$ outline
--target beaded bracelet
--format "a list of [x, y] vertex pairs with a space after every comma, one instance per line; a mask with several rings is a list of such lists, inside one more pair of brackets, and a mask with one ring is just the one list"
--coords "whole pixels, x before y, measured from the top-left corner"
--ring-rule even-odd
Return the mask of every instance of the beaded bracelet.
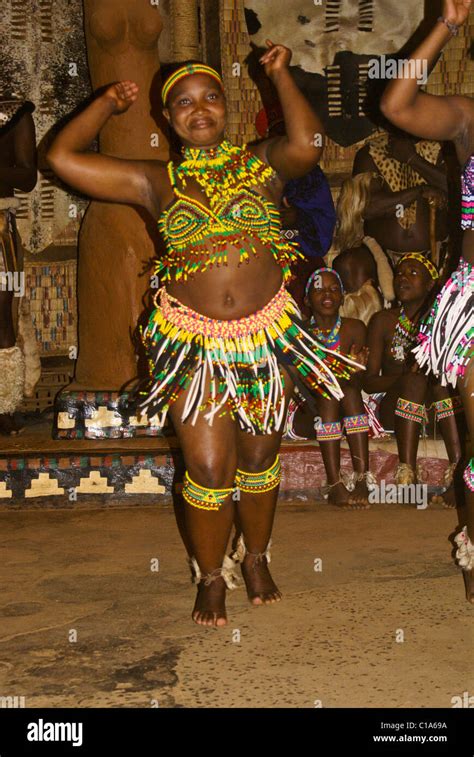
[[457, 36], [459, 33], [459, 25], [449, 21], [443, 17], [440, 16], [437, 21], [445, 24], [450, 32], [452, 36]]

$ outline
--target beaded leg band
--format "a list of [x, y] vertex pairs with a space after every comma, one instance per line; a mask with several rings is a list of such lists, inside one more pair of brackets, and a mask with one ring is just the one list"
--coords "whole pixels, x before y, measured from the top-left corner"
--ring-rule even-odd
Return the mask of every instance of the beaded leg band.
[[350, 416], [344, 417], [343, 421], [344, 423], [344, 428], [347, 435], [358, 433], [368, 433], [369, 427], [368, 415], [365, 413], [360, 415]]
[[463, 479], [468, 489], [472, 492], [474, 492], [474, 458], [471, 458], [465, 470], [463, 475]]
[[414, 422], [421, 424], [427, 421], [426, 409], [424, 404], [420, 404], [406, 400], [400, 397], [397, 401], [397, 405], [395, 411], [395, 415]]
[[187, 470], [185, 473], [185, 479], [183, 484], [182, 495], [186, 502], [192, 506], [201, 509], [217, 511], [219, 509], [230, 493], [234, 492], [234, 488], [213, 489], [201, 486], [195, 483], [189, 476]]
[[235, 479], [235, 484], [237, 489], [245, 493], [255, 494], [259, 494], [267, 492], [275, 488], [280, 484], [281, 478], [281, 465], [279, 455], [276, 458], [271, 467], [262, 472], [254, 473], [237, 469]]
[[471, 541], [467, 532], [467, 527], [465, 526], [455, 537], [455, 541], [458, 547], [456, 554], [456, 558], [459, 566], [465, 570], [472, 570], [474, 566], [474, 546]]
[[334, 422], [326, 423], [319, 423], [315, 425], [316, 435], [318, 442], [325, 441], [336, 441], [341, 440], [342, 436], [342, 432], [341, 423], [338, 421]]
[[456, 396], [440, 400], [433, 403], [432, 406], [435, 412], [435, 420], [439, 421], [463, 412], [463, 408], [460, 396], [456, 394]]

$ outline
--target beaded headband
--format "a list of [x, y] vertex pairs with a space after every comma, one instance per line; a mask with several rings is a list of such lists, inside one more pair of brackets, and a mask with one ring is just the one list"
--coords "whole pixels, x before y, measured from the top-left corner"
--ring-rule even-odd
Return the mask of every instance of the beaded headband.
[[163, 86], [161, 91], [163, 105], [165, 106], [168, 95], [173, 86], [179, 81], [185, 77], [194, 74], [207, 74], [213, 78], [224, 88], [223, 82], [221, 77], [217, 71], [208, 65], [199, 63], [195, 64], [190, 63], [184, 65], [179, 68], [168, 77]]
[[305, 294], [307, 296], [313, 282], [317, 275], [319, 275], [324, 272], [332, 273], [337, 278], [341, 288], [341, 291], [344, 295], [344, 287], [340, 275], [334, 269], [326, 267], [321, 267], [314, 271], [310, 276], [306, 285]]
[[406, 260], [412, 259], [416, 260], [424, 265], [433, 280], [436, 281], [439, 277], [439, 273], [435, 265], [430, 261], [426, 257], [420, 253], [414, 252], [410, 252], [401, 257], [397, 264], [397, 267]]

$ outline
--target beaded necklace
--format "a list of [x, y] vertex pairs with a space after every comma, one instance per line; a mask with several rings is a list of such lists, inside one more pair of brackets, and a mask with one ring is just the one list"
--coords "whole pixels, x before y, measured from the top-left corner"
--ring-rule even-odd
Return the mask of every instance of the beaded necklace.
[[229, 198], [237, 191], [250, 185], [257, 185], [271, 178], [275, 170], [244, 148], [234, 145], [229, 140], [223, 140], [217, 147], [206, 149], [187, 147], [182, 148], [184, 159], [177, 167], [175, 173], [182, 181], [186, 188], [186, 178], [192, 177], [196, 179], [210, 201], [211, 208], [223, 199]]
[[321, 329], [316, 326], [316, 322], [313, 315], [310, 320], [310, 324], [313, 328], [317, 340], [332, 350], [338, 350], [340, 346], [340, 331], [342, 323], [342, 318], [338, 315], [335, 323], [333, 327], [329, 329]]
[[393, 358], [398, 362], [404, 362], [406, 357], [406, 351], [410, 351], [415, 345], [418, 333], [418, 325], [409, 319], [402, 306], [400, 312], [395, 329], [391, 347], [391, 353]]

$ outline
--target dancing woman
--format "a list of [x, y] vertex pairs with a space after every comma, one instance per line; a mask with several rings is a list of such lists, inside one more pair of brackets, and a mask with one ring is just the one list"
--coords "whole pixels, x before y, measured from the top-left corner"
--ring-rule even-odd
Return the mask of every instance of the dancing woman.
[[[436, 376], [440, 376], [442, 385], [449, 383], [458, 388], [465, 412], [472, 444], [474, 440], [474, 99], [460, 96], [433, 96], [419, 91], [417, 80], [408, 76], [389, 83], [382, 99], [381, 108], [386, 117], [401, 129], [427, 139], [453, 141], [462, 170], [462, 214], [461, 225], [464, 231], [462, 253], [459, 265], [439, 295], [430, 317], [420, 333], [421, 342], [415, 353], [420, 366], [431, 369]], [[411, 60], [427, 62], [430, 70], [450, 37], [459, 33], [459, 27], [468, 20], [472, 0], [444, 0], [443, 16], [439, 18], [432, 30], [411, 56]], [[464, 479], [466, 486], [466, 525], [456, 538], [458, 562], [464, 570], [467, 600], [474, 603], [474, 587], [472, 579], [474, 564], [474, 456], [465, 470]]]
[[186, 63], [171, 74], [162, 86], [163, 113], [183, 144], [183, 162], [122, 160], [86, 151], [110, 117], [125, 112], [139, 96], [136, 84], [127, 80], [111, 86], [60, 132], [48, 153], [48, 163], [64, 181], [94, 198], [144, 206], [157, 219], [167, 245], [167, 253], [155, 268], [163, 285], [155, 296], [155, 307], [142, 334], [149, 358], [150, 380], [140, 399], [140, 408], [164, 422], [168, 409], [187, 465], [183, 487], [186, 532], [198, 589], [192, 617], [196, 623], [211, 626], [226, 625], [225, 592], [236, 584], [225, 553], [235, 514], [243, 532], [234, 560], [240, 562], [249, 598], [254, 605], [276, 602], [282, 597], [269, 572], [269, 545], [281, 473], [278, 451], [289, 399], [296, 379], [302, 391], [320, 390], [343, 396], [337, 380], [360, 367], [352, 359], [327, 353], [304, 326], [298, 308], [285, 288], [297, 250], [280, 239], [278, 207], [285, 181], [307, 174], [320, 160], [323, 126], [295, 84], [288, 69], [292, 51], [269, 41], [260, 61], [278, 91], [285, 119], [286, 135], [268, 139], [258, 145], [238, 147], [225, 140], [226, 101], [221, 78], [215, 70], [201, 63]]

